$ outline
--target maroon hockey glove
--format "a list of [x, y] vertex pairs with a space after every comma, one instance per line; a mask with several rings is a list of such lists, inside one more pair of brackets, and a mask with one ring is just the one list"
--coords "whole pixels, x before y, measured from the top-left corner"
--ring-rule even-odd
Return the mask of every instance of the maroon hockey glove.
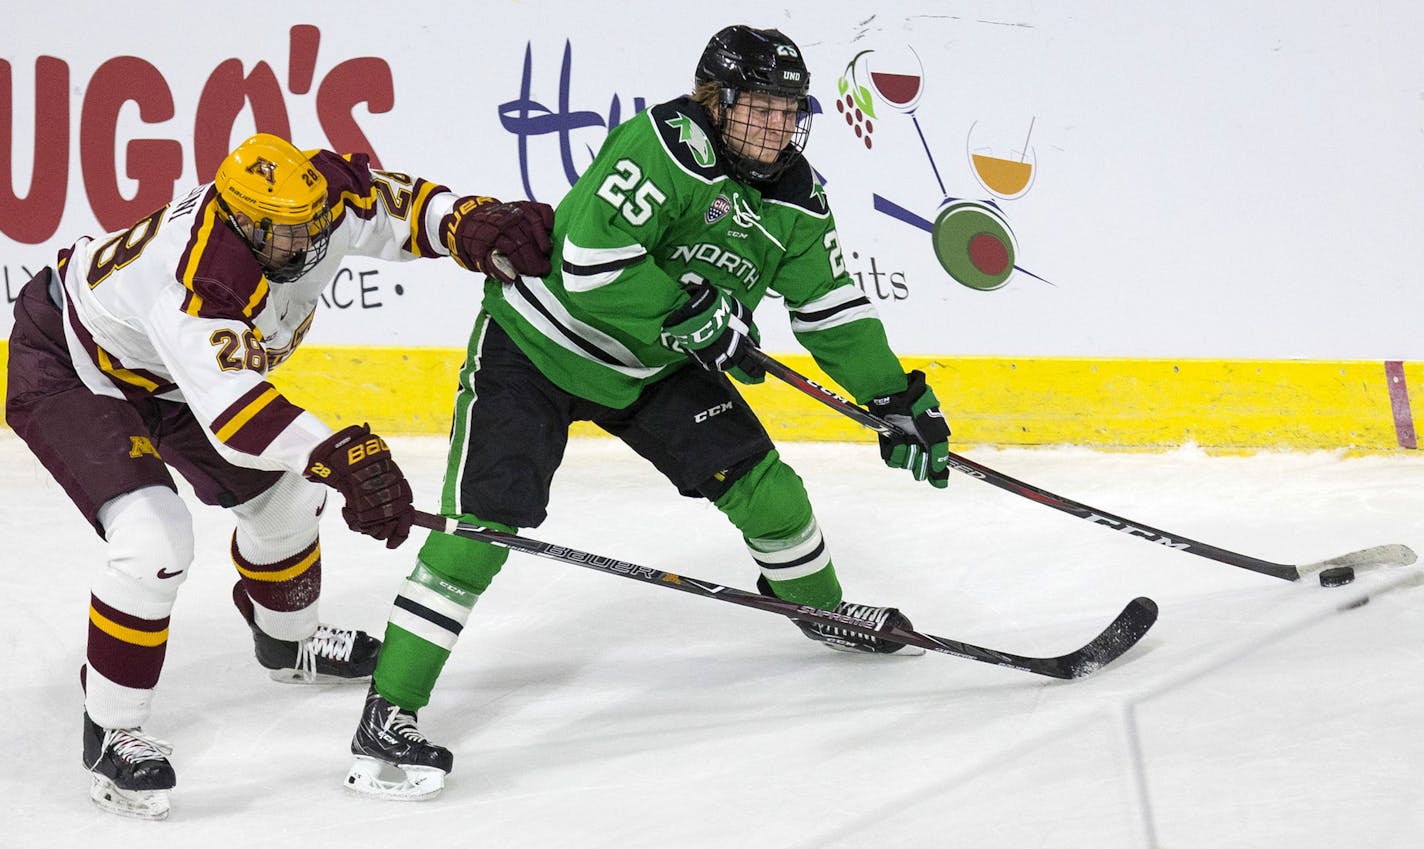
[[407, 538], [414, 518], [412, 490], [403, 473], [394, 461], [385, 441], [372, 433], [367, 425], [350, 426], [328, 437], [312, 451], [304, 476], [309, 480], [325, 484], [339, 491], [345, 499], [342, 516], [352, 530], [386, 541], [386, 548], [396, 548]]
[[441, 224], [442, 238], [451, 255], [462, 267], [493, 276], [506, 284], [514, 283], [516, 275], [544, 276], [552, 270], [549, 258], [552, 247], [551, 234], [555, 214], [549, 205], [532, 201], [501, 203], [489, 197], [467, 196], [457, 200], [451, 213], [445, 216]]

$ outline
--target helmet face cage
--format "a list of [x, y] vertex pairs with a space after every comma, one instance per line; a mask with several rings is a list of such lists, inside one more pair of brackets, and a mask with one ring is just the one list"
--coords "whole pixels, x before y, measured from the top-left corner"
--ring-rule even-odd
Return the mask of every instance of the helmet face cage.
[[[805, 147], [810, 131], [809, 72], [795, 43], [775, 29], [757, 30], [741, 24], [723, 29], [711, 38], [698, 64], [694, 80], [699, 84], [714, 82], [718, 85], [718, 114], [714, 116], [718, 131], [718, 146], [733, 176], [744, 181], [759, 182], [773, 180], [795, 162]], [[793, 108], [777, 108], [771, 97], [794, 103]], [[747, 97], [759, 94], [768, 97]]]
[[[308, 272], [325, 258], [329, 241], [331, 214], [330, 208], [324, 205], [310, 221], [299, 224], [275, 224], [268, 218], [252, 222], [249, 229], [245, 229], [233, 220], [233, 224], [263, 268], [265, 276], [273, 283], [286, 283], [295, 281]], [[220, 205], [232, 222], [232, 212], [220, 198]]]
[[[753, 94], [733, 92], [732, 104], [721, 99], [722, 109], [717, 123], [724, 151], [734, 176], [745, 181], [762, 182], [773, 180], [794, 163], [804, 149], [809, 136], [811, 114], [805, 99], [797, 99], [790, 108], [778, 108]], [[735, 109], [739, 101], [744, 108]]]

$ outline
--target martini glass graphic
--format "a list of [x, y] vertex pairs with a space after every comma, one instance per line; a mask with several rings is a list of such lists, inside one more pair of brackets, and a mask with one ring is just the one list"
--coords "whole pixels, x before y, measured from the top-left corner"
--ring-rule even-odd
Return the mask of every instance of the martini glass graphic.
[[[1030, 120], [1027, 136], [1017, 159], [995, 156], [990, 153], [969, 149], [969, 155], [974, 174], [985, 188], [1001, 199], [1011, 200], [1025, 193], [1030, 186], [1035, 169], [1030, 146], [1035, 119]], [[978, 122], [970, 127], [971, 140]]]

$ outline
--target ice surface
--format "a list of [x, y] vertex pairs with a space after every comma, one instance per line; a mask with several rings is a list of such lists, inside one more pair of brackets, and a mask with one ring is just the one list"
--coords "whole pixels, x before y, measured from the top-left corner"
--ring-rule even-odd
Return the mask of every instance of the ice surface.
[[[1391, 572], [1363, 572], [1352, 586], [1333, 590], [1275, 580], [1101, 529], [961, 476], [942, 493], [882, 467], [872, 445], [783, 444], [783, 453], [805, 478], [850, 600], [902, 606], [922, 631], [1023, 654], [1060, 654], [1091, 638], [1132, 596], [1149, 595], [1162, 605], [1161, 621], [1138, 648], [1091, 678], [1066, 683], [941, 655], [885, 659], [826, 652], [779, 618], [517, 553], [478, 606], [420, 724], [457, 756], [444, 796], [421, 805], [352, 798], [340, 786], [364, 688], [280, 686], [256, 666], [244, 624], [230, 603], [229, 517], [193, 502], [199, 555], [173, 615], [168, 660], [147, 731], [174, 744], [179, 782], [167, 823], [126, 822], [92, 808], [79, 755], [80, 689], [88, 587], [104, 548], [12, 433], [0, 433], [6, 563], [0, 649], [5, 766], [0, 778], [0, 847], [418, 846], [811, 849], [842, 846], [1139, 847], [1143, 833], [1119, 712], [1135, 703], [1153, 824], [1162, 847], [1416, 847], [1424, 836], [1424, 612], [1417, 587], [1383, 593], [1361, 608], [1336, 614], [1333, 601], [1385, 581]], [[1280, 562], [1303, 563], [1390, 541], [1424, 550], [1424, 456], [1345, 458], [1324, 454], [1213, 458], [1189, 449], [1166, 454], [1103, 454], [1081, 449], [977, 451], [966, 456], [1051, 491], [1197, 540]], [[737, 535], [711, 505], [683, 498], [619, 443], [576, 440], [556, 484], [550, 520], [530, 536], [742, 588], [756, 577]], [[349, 533], [330, 509], [323, 538], [324, 620], [381, 632], [392, 596], [415, 556]], [[392, 440], [424, 506], [432, 507], [444, 450], [442, 439]], [[1275, 642], [1269, 637], [1301, 619], [1312, 624]], [[1178, 681], [1220, 659], [1232, 663]]]

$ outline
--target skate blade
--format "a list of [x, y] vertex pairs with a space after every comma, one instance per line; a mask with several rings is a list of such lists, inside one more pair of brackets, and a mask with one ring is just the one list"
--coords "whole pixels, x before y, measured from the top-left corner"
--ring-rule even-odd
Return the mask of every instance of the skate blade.
[[368, 684], [371, 676], [346, 677], [316, 673], [312, 674], [293, 668], [268, 670], [269, 678], [280, 683], [304, 685], [309, 684]]
[[345, 780], [346, 789], [357, 794], [397, 801], [425, 801], [433, 799], [443, 790], [446, 773], [438, 768], [415, 766], [396, 766], [371, 757], [357, 756]]
[[93, 774], [91, 783], [90, 796], [95, 805], [104, 811], [122, 816], [153, 821], [166, 820], [170, 811], [169, 794], [167, 790], [136, 791], [119, 788], [104, 776]]

